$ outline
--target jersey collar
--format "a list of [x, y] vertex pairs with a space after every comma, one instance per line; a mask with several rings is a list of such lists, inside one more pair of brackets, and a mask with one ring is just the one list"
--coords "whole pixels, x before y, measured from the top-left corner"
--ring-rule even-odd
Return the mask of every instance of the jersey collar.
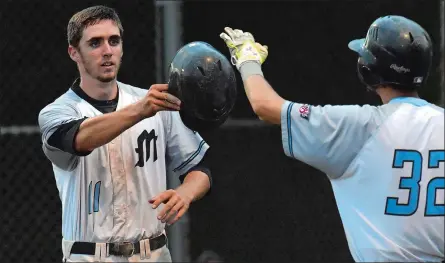
[[426, 101], [422, 99], [413, 97], [396, 97], [389, 101], [389, 103], [406, 103], [414, 105], [419, 107], [428, 105], [430, 104]]
[[71, 88], [78, 96], [86, 101], [92, 105], [96, 107], [97, 106], [101, 107], [102, 106], [117, 105], [119, 98], [119, 89], [115, 98], [111, 100], [97, 100], [89, 96], [84, 92], [80, 86], [80, 78], [77, 78], [73, 83], [71, 87]]

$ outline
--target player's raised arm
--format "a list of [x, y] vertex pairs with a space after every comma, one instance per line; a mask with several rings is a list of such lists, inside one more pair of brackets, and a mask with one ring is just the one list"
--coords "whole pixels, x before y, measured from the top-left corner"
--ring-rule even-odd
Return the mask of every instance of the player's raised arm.
[[166, 110], [179, 110], [180, 103], [179, 99], [170, 94], [167, 93], [167, 84], [157, 84], [152, 85], [146, 96], [139, 101], [122, 109], [115, 112], [88, 119], [80, 125], [74, 144], [77, 151], [90, 151], [109, 142], [142, 119], [151, 117], [159, 111]]
[[38, 118], [41, 131], [45, 154], [61, 168], [68, 169], [75, 163], [75, 157], [87, 155], [96, 148], [108, 143], [123, 132], [143, 119], [153, 116], [156, 112], [166, 110], [179, 110], [180, 100], [166, 92], [167, 88], [167, 84], [154, 84], [150, 89], [146, 96], [137, 102], [114, 112], [88, 118], [84, 117], [74, 109], [76, 107], [69, 107], [69, 103], [56, 102], [49, 105], [40, 112]]
[[281, 110], [284, 100], [272, 88], [267, 81], [263, 78], [263, 74], [261, 69], [261, 65], [266, 59], [268, 55], [268, 47], [255, 42], [253, 36], [248, 32], [244, 32], [237, 29], [234, 30], [226, 26], [225, 31], [227, 33], [221, 33], [220, 37], [224, 40], [230, 51], [232, 63], [236, 66], [240, 73], [244, 83], [246, 94], [253, 109], [260, 119], [275, 124], [280, 124]]
[[373, 116], [374, 107], [344, 106], [336, 106], [314, 107], [310, 105], [296, 103], [285, 100], [276, 93], [264, 77], [260, 66], [266, 59], [268, 55], [268, 47], [255, 42], [251, 33], [226, 27], [225, 32], [220, 35], [229, 48], [233, 64], [237, 67], [242, 77], [246, 94], [253, 109], [260, 119], [275, 124], [282, 125], [282, 139], [284, 151], [286, 155], [304, 162], [324, 172], [333, 178], [341, 176], [351, 162], [355, 158], [375, 127]]

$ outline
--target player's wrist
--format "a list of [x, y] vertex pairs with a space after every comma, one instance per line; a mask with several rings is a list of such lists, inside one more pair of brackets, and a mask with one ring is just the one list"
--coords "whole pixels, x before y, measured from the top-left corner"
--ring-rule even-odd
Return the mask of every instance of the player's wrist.
[[249, 77], [253, 75], [260, 75], [264, 77], [261, 66], [258, 62], [254, 61], [244, 61], [239, 67], [239, 71], [241, 75], [243, 81], [244, 81]]
[[135, 103], [128, 107], [127, 108], [129, 116], [138, 122], [146, 118], [145, 113], [144, 107], [145, 105], [142, 100]]
[[180, 195], [184, 202], [185, 202], [189, 204], [193, 201], [195, 197], [191, 191], [182, 185], [181, 185], [174, 190]]

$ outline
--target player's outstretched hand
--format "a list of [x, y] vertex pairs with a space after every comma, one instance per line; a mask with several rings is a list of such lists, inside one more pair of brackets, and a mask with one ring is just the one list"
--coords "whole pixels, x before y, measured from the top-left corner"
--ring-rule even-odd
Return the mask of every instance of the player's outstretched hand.
[[187, 198], [176, 191], [172, 189], [165, 191], [154, 197], [148, 203], [152, 204], [152, 208], [155, 209], [162, 203], [166, 204], [158, 215], [158, 219], [162, 221], [164, 224], [166, 221], [168, 225], [172, 225], [182, 217], [189, 208], [191, 201]]
[[168, 84], [153, 84], [150, 88], [148, 92], [145, 97], [138, 102], [138, 108], [140, 113], [143, 118], [148, 118], [154, 116], [157, 112], [162, 111], [178, 111], [180, 108], [181, 101], [173, 95], [168, 93]]
[[220, 38], [223, 39], [229, 49], [231, 56], [231, 62], [239, 69], [242, 64], [247, 61], [253, 61], [262, 64], [266, 59], [268, 55], [268, 47], [256, 42], [252, 34], [248, 32], [244, 32], [238, 29], [233, 29], [229, 27], [224, 27], [225, 32], [220, 34]]

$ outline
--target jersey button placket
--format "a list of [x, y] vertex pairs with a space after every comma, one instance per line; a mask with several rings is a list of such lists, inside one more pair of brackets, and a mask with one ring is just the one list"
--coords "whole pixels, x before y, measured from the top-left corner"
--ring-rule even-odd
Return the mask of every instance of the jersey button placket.
[[[127, 189], [126, 178], [122, 153], [120, 147], [118, 147], [118, 154], [119, 172], [120, 181], [122, 185], [123, 190], [122, 188], [121, 197], [122, 197], [121, 210], [122, 211], [121, 218], [124, 224], [127, 220]], [[117, 145], [121, 145], [120, 141], [121, 137], [119, 135], [119, 144]]]
[[110, 160], [111, 172], [113, 183], [113, 197], [114, 215], [115, 221], [119, 225], [123, 223], [122, 217], [123, 211], [121, 205], [125, 199], [123, 200], [121, 199], [125, 198], [125, 194], [124, 190], [125, 186], [125, 181], [122, 180], [122, 161], [120, 147], [120, 136], [117, 136], [112, 142], [109, 146], [109, 154]]
[[[121, 136], [119, 136], [115, 139], [114, 150], [114, 161], [113, 178], [118, 186], [118, 190], [116, 191], [115, 200], [115, 207], [118, 212], [117, 217], [119, 225], [124, 224], [127, 220], [126, 203], [127, 195], [126, 178], [123, 159], [122, 157], [121, 142]], [[122, 235], [126, 235], [123, 232]]]

